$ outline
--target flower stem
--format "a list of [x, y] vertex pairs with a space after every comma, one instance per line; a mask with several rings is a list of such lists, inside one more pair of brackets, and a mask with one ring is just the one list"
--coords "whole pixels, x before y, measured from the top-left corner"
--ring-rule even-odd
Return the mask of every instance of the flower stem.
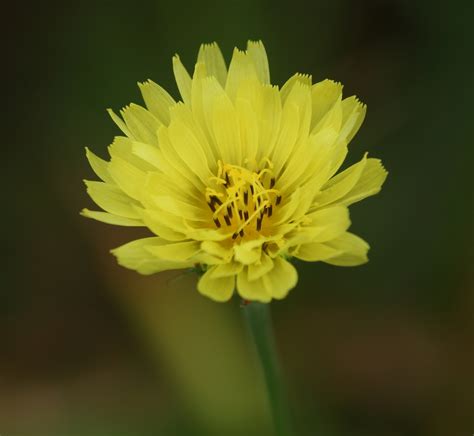
[[262, 367], [274, 424], [275, 430], [277, 436], [288, 436], [292, 434], [291, 430], [288, 404], [277, 355], [270, 313], [270, 305], [253, 301], [242, 306], [242, 308], [246, 324], [256, 348], [259, 359]]

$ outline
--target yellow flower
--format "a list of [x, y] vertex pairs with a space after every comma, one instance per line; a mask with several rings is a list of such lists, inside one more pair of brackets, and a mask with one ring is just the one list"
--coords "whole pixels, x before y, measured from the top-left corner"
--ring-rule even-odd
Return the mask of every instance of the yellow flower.
[[102, 181], [86, 181], [88, 192], [96, 204], [106, 212], [83, 209], [83, 215], [109, 224], [147, 227], [155, 236], [133, 241], [112, 251], [120, 265], [145, 274], [197, 266], [204, 271], [197, 286], [201, 293], [217, 301], [227, 301], [236, 290], [243, 299], [265, 302], [284, 298], [297, 282], [297, 272], [289, 260], [320, 261], [341, 266], [361, 265], [367, 261], [368, 244], [347, 230], [350, 225], [348, 206], [380, 191], [387, 174], [379, 160], [363, 157], [361, 161], [336, 175], [347, 154], [347, 146], [361, 125], [367, 108], [354, 97], [342, 99], [342, 84], [327, 80], [312, 85], [311, 76], [296, 74], [281, 87], [271, 85], [266, 52], [262, 42], [249, 42], [246, 51], [235, 49], [228, 70], [217, 44], [201, 45], [192, 78], [176, 55], [173, 59], [173, 70], [182, 100], [177, 102], [160, 86], [151, 81], [139, 84], [146, 108], [132, 103], [121, 111], [121, 118], [109, 110], [112, 119], [125, 135], [116, 137], [109, 148], [111, 158], [108, 163], [87, 150], [87, 157], [94, 171]]

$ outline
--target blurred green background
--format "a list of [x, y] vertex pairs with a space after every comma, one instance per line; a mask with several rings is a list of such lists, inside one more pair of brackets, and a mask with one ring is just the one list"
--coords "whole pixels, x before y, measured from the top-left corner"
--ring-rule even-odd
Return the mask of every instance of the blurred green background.
[[472, 434], [473, 406], [473, 166], [473, 3], [397, 0], [288, 2], [264, 0], [177, 2], [115, 0], [72, 2], [23, 2], [4, 10], [6, 122], [15, 134], [3, 137], [3, 242], [5, 260], [0, 298], [0, 435], [9, 436], [271, 435], [271, 425], [260, 370], [243, 328], [238, 300], [222, 306], [197, 295], [194, 275], [171, 272], [145, 278], [117, 266], [109, 250], [146, 232], [101, 224], [78, 216], [81, 209], [92, 205], [81, 180], [94, 177], [85, 160], [84, 145], [105, 157], [106, 147], [118, 132], [105, 110], [140, 101], [136, 82], [151, 78], [176, 94], [170, 59], [178, 51], [187, 67], [192, 67], [200, 42], [218, 41], [228, 61], [234, 45], [244, 48], [247, 39], [263, 39], [269, 56], [273, 83], [281, 85], [295, 71], [312, 74], [314, 82], [328, 77], [343, 82], [346, 95], [357, 94], [368, 106], [368, 117], [352, 144], [349, 163], [356, 161], [366, 151], [382, 159], [391, 174], [381, 194], [352, 208], [353, 230], [371, 243], [370, 263], [360, 268], [337, 268], [322, 264], [300, 264], [300, 283], [285, 301], [272, 304], [277, 340], [285, 371], [297, 435], [352, 436], [458, 436]]

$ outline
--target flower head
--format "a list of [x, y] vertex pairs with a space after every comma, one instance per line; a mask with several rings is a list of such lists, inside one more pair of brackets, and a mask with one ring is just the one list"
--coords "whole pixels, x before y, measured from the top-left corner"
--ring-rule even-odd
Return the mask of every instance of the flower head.
[[336, 175], [347, 154], [347, 145], [359, 129], [365, 115], [365, 106], [354, 97], [342, 99], [342, 84], [327, 80], [312, 85], [311, 76], [296, 74], [280, 88], [271, 84], [266, 53], [262, 42], [249, 42], [246, 51], [235, 49], [228, 70], [217, 44], [201, 45], [192, 78], [176, 55], [173, 59], [173, 69], [182, 100], [177, 102], [160, 86], [151, 81], [139, 84], [147, 108], [132, 103], [121, 111], [121, 118], [111, 111], [110, 115], [125, 136], [117, 136], [109, 148], [110, 161], [104, 161], [87, 149], [87, 157], [94, 171], [102, 181], [86, 181], [89, 196], [105, 211], [82, 210], [83, 215], [109, 224], [147, 227], [154, 236], [130, 242], [112, 251], [121, 265], [144, 274], [152, 274], [163, 270], [189, 268], [198, 265], [204, 272], [198, 283], [198, 291], [217, 301], [227, 301], [236, 289], [241, 298], [264, 302], [284, 298], [297, 282], [297, 273], [291, 258], [349, 267], [367, 262], [368, 243], [348, 231], [350, 224], [348, 206], [380, 191], [387, 174], [379, 160], [364, 157], [359, 162]]

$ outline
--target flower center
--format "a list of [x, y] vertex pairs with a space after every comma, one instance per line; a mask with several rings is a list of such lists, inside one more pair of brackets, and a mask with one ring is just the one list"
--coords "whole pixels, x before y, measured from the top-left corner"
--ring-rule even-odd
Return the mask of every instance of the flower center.
[[273, 165], [267, 158], [261, 170], [252, 171], [244, 167], [218, 162], [218, 174], [210, 179], [212, 187], [206, 187], [206, 200], [213, 213], [212, 217], [217, 229], [224, 225], [234, 230], [232, 238], [242, 237], [246, 234], [259, 233], [273, 215], [275, 207], [279, 205], [282, 199], [279, 191], [275, 187], [275, 178], [272, 171]]

